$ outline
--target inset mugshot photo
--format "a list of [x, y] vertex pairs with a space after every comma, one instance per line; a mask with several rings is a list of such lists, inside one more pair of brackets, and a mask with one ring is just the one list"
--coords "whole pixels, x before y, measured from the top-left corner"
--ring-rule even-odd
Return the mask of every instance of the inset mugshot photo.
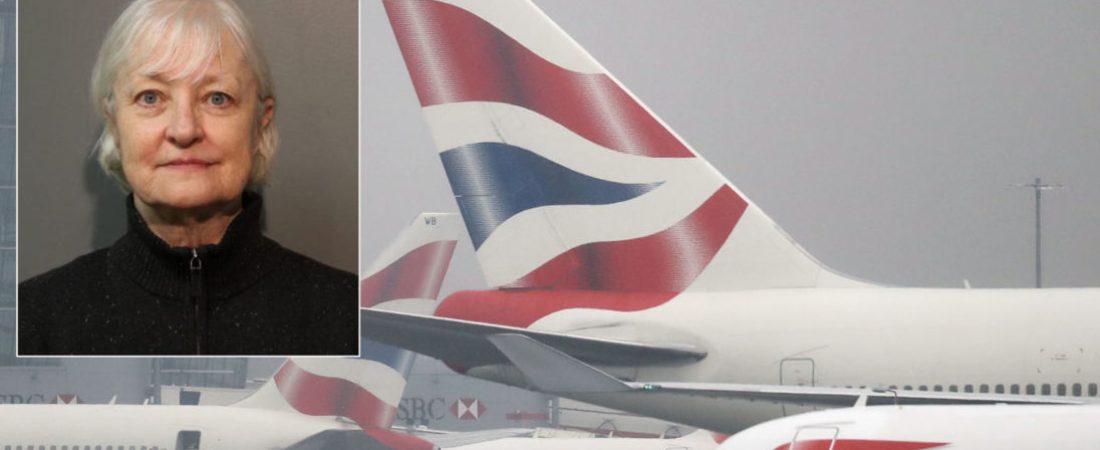
[[356, 1], [178, 0], [48, 1], [21, 2], [19, 37], [18, 250], [17, 355], [353, 355], [358, 353], [357, 249], [358, 217], [358, 54]]

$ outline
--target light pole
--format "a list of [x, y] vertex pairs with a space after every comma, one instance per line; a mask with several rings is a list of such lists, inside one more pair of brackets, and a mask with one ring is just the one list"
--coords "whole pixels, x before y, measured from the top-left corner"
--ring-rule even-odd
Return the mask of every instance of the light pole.
[[1034, 183], [1028, 184], [1013, 184], [1012, 187], [1023, 187], [1032, 188], [1035, 193], [1035, 272], [1036, 288], [1042, 288], [1042, 280], [1041, 261], [1042, 257], [1041, 248], [1041, 195], [1042, 191], [1063, 188], [1064, 186], [1060, 184], [1044, 184], [1040, 178], [1035, 178]]

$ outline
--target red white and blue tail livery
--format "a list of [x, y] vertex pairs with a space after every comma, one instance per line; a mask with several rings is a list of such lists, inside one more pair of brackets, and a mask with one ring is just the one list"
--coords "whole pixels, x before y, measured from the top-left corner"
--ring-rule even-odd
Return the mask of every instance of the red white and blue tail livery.
[[386, 0], [386, 6], [422, 106], [489, 284], [496, 287], [635, 292], [678, 292], [780, 287], [850, 286], [854, 283], [828, 272], [775, 227], [773, 223], [550, 20], [527, 1], [441, 0], [412, 1]]
[[[772, 221], [686, 144], [547, 17], [527, 1], [441, 0], [408, 1], [386, 0], [385, 5], [449, 179], [490, 287], [650, 294], [618, 297], [593, 296], [557, 300], [562, 308], [645, 309], [664, 303], [680, 292], [783, 287], [853, 286], [858, 283], [831, 273], [781, 232]], [[457, 298], [446, 303], [441, 314], [482, 321], [477, 311], [491, 311], [510, 300], [481, 298], [471, 304]], [[547, 307], [540, 310], [510, 324], [524, 327], [547, 313]]]
[[836, 274], [807, 254], [752, 202], [683, 141], [529, 0], [382, 0], [490, 290], [457, 292], [442, 300], [433, 317], [366, 309], [362, 328], [368, 337], [429, 354], [468, 374], [730, 434], [763, 421], [809, 408], [849, 406], [850, 395], [819, 387], [894, 387], [905, 400], [936, 403], [1002, 401], [976, 395], [1034, 395], [1015, 402], [1052, 402], [1037, 396], [1100, 397], [1100, 359], [1088, 351], [1100, 338], [1100, 289], [989, 290], [885, 288]]

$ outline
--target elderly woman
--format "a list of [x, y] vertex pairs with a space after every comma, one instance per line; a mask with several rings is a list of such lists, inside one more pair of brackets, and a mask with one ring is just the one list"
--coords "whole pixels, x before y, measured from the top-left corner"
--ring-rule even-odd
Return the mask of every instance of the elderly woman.
[[329, 267], [284, 248], [260, 234], [262, 199], [254, 191], [264, 183], [278, 140], [273, 120], [276, 104], [269, 70], [242, 12], [229, 0], [136, 0], [123, 12], [106, 35], [92, 74], [92, 94], [105, 125], [98, 143], [98, 159], [103, 169], [128, 191], [128, 231], [110, 247], [86, 254], [61, 267], [21, 283], [19, 290], [19, 354], [24, 355], [67, 354], [99, 355], [262, 354], [355, 354], [357, 346], [356, 276]]

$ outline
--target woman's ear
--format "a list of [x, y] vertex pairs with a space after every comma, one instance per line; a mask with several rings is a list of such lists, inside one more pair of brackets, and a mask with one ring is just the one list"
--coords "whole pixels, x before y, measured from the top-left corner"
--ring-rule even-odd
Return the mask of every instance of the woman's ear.
[[261, 103], [262, 110], [261, 123], [261, 129], [266, 128], [270, 124], [273, 119], [275, 112], [275, 101], [274, 97], [268, 97], [263, 99]]

